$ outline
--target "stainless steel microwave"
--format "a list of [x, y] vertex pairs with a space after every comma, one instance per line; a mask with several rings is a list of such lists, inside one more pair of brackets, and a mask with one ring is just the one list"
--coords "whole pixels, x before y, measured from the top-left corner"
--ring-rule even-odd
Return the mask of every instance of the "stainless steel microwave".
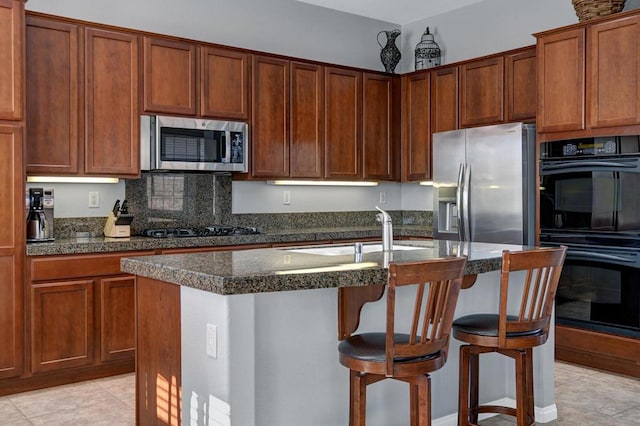
[[153, 115], [141, 115], [141, 170], [146, 171], [160, 170], [169, 171], [248, 172], [248, 124], [243, 122], [214, 120], [184, 117], [176, 117]]

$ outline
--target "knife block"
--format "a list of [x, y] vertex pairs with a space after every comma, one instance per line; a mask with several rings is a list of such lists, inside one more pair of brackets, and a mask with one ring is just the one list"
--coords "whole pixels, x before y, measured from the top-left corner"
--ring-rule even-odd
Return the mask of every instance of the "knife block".
[[[130, 229], [130, 224], [133, 218], [133, 215], [127, 215], [127, 218], [122, 218], [123, 215], [115, 216], [113, 212], [110, 212], [105, 225], [104, 229], [104, 233], [105, 237], [122, 238], [126, 237], [130, 237], [131, 232]], [[119, 224], [119, 222], [124, 222], [127, 224]]]

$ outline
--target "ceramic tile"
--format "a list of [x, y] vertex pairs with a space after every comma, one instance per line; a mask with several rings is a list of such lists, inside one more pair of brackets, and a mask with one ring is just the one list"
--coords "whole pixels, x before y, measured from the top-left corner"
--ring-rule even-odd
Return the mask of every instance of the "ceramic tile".
[[73, 384], [8, 396], [8, 398], [29, 420], [40, 416], [67, 410], [72, 410], [100, 403], [114, 398], [91, 381]]
[[84, 426], [95, 426], [102, 425], [107, 426], [116, 425], [123, 426], [135, 424], [135, 415], [133, 411], [122, 402], [109, 394], [108, 398], [103, 398], [86, 405], [81, 405], [74, 408], [60, 410], [50, 414], [44, 414], [30, 419], [34, 425], [61, 426], [65, 425]]
[[32, 425], [29, 421], [8, 398], [0, 398], [0, 425], [10, 425], [23, 426]]
[[98, 379], [94, 381], [97, 385], [127, 405], [128, 407], [135, 408], [135, 375], [131, 374], [126, 374], [117, 376]]

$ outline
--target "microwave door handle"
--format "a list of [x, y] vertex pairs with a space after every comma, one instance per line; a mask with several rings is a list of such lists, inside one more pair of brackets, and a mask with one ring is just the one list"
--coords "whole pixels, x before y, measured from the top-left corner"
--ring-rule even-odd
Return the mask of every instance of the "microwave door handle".
[[635, 263], [634, 260], [623, 257], [608, 254], [591, 252], [591, 251], [571, 250], [567, 252], [567, 257], [574, 257], [578, 256], [584, 259], [590, 260], [615, 261], [629, 263]]
[[225, 139], [223, 144], [224, 150], [221, 157], [221, 162], [224, 163], [230, 163], [231, 161], [231, 143], [230, 130], [229, 132], [228, 130], [224, 132], [224, 137]]
[[462, 220], [464, 213], [463, 211], [462, 196], [464, 177], [464, 163], [459, 163], [459, 169], [457, 182], [456, 195], [456, 200], [457, 216], [456, 223], [457, 221], [458, 238], [460, 241], [464, 241], [463, 229]]

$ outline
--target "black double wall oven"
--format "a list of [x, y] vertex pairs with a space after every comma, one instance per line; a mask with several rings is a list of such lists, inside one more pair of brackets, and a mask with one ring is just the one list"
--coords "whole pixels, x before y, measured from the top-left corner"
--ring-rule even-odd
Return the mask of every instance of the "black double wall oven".
[[556, 323], [564, 325], [631, 337], [640, 338], [640, 136], [619, 136], [615, 137], [548, 142], [541, 145], [540, 160], [540, 244], [544, 246], [566, 245], [568, 250], [556, 297]]

